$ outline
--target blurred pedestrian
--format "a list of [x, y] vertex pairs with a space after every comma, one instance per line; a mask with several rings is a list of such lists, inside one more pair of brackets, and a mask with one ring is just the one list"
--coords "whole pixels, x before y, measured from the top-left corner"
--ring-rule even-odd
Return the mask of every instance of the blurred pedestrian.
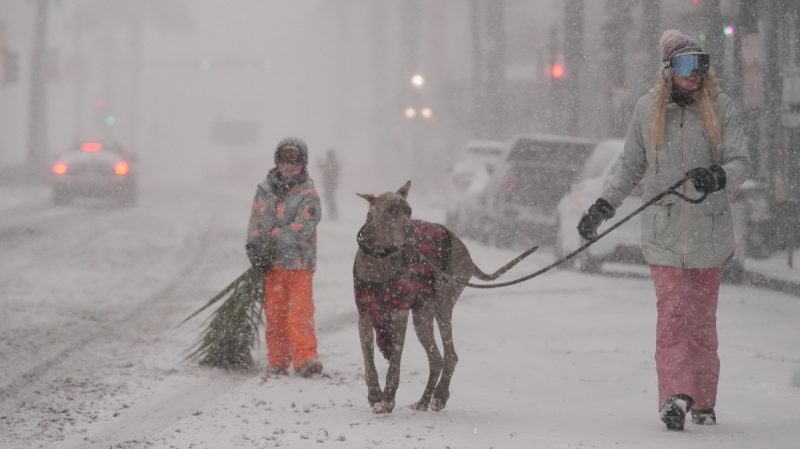
[[323, 197], [325, 202], [328, 215], [333, 220], [338, 220], [338, 211], [336, 197], [340, 168], [335, 149], [329, 149], [326, 153], [324, 159], [320, 160], [318, 164], [323, 176]]
[[268, 172], [265, 180], [257, 186], [248, 228], [247, 250], [253, 264], [265, 272], [265, 289], [264, 308], [266, 319], [267, 375], [287, 374], [292, 363], [296, 374], [306, 377], [321, 373], [323, 367], [318, 358], [314, 325], [313, 276], [316, 265], [316, 228], [321, 216], [321, 205], [313, 181], [307, 173], [308, 147], [303, 140], [291, 137], [279, 142], [274, 153], [275, 167]]
[[642, 251], [650, 267], [657, 299], [656, 362], [658, 381], [660, 417], [669, 429], [682, 430], [689, 411], [695, 424], [716, 424], [715, 410], [720, 366], [717, 350], [716, 314], [722, 264], [734, 254], [734, 240], [731, 207], [726, 190], [740, 185], [749, 174], [750, 164], [744, 132], [732, 100], [718, 89], [709, 54], [703, 51], [698, 41], [675, 30], [667, 30], [660, 39], [663, 64], [657, 84], [638, 100], [635, 106], [622, 157], [601, 195], [579, 222], [578, 231], [584, 239], [593, 240], [600, 224], [613, 216], [615, 210], [641, 180], [646, 198], [654, 197], [685, 176], [691, 179], [681, 187], [681, 194], [697, 198], [703, 193], [710, 193], [704, 203], [692, 204], [669, 195], [642, 212]]

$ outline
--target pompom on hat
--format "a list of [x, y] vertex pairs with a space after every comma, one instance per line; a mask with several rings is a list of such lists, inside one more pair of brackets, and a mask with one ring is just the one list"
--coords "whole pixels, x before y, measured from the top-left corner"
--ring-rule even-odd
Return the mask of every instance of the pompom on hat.
[[694, 54], [705, 53], [699, 42], [695, 39], [674, 29], [670, 29], [665, 31], [659, 40], [659, 44], [662, 55], [662, 61], [670, 61], [674, 56], [684, 54]]

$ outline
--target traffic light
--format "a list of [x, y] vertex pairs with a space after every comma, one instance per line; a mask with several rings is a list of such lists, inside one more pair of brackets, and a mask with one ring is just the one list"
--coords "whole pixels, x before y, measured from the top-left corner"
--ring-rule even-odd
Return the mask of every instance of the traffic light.
[[13, 84], [19, 82], [19, 53], [12, 51], [6, 51], [3, 60], [3, 84]]
[[551, 78], [556, 79], [562, 79], [565, 73], [565, 70], [563, 65], [558, 63], [555, 63], [549, 67], [549, 71]]
[[98, 118], [105, 126], [110, 127], [115, 127], [118, 123], [118, 118], [115, 114], [113, 110], [109, 106], [109, 101], [104, 97], [97, 97], [94, 101], [94, 107]]
[[727, 37], [732, 37], [735, 33], [735, 29], [734, 25], [728, 24], [723, 27], [723, 35]]

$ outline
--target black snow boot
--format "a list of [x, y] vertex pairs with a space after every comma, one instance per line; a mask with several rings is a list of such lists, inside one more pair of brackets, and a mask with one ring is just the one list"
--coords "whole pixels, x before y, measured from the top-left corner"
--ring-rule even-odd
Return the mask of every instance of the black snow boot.
[[712, 425], [716, 424], [716, 417], [714, 409], [700, 410], [691, 410], [692, 418], [692, 423], [700, 425]]
[[683, 394], [679, 394], [671, 397], [666, 400], [660, 412], [661, 419], [666, 425], [667, 429], [672, 430], [684, 430], [685, 419], [687, 414], [693, 405], [693, 401], [690, 396]]

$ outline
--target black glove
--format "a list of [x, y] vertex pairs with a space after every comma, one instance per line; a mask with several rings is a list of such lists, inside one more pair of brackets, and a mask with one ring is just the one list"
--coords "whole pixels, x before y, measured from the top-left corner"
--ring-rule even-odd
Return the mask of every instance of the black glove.
[[726, 174], [723, 168], [718, 165], [713, 165], [707, 169], [703, 167], [695, 168], [687, 172], [686, 176], [691, 180], [696, 190], [702, 193], [711, 193], [725, 188], [726, 182]]
[[269, 270], [275, 257], [276, 253], [275, 241], [271, 238], [259, 238], [246, 243], [246, 252], [252, 266], [264, 271]]
[[614, 216], [614, 209], [609, 202], [602, 198], [598, 198], [596, 201], [583, 216], [579, 222], [577, 229], [582, 238], [586, 240], [594, 240], [597, 236], [597, 229], [602, 222]]

